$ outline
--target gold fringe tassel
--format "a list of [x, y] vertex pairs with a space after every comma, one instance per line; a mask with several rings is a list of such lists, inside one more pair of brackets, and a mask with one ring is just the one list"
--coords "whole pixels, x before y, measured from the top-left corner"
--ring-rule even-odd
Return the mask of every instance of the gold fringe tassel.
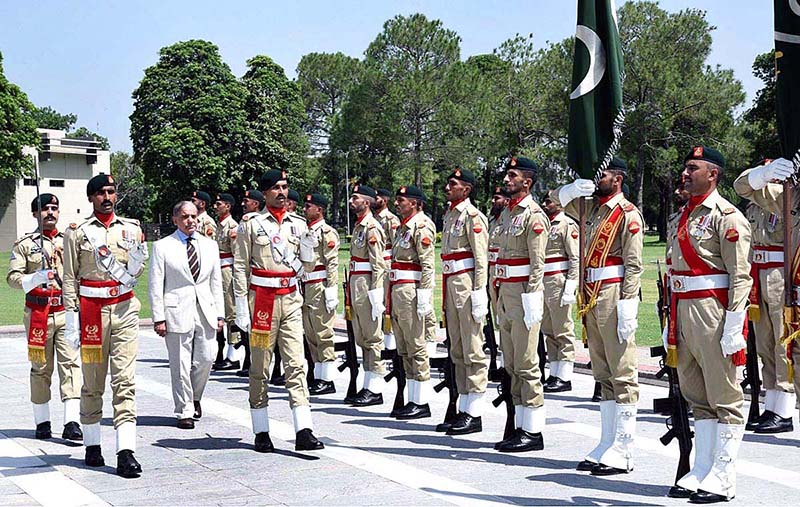
[[251, 347], [266, 350], [270, 348], [270, 343], [271, 331], [265, 331], [251, 330], [250, 337], [250, 343]]
[[83, 363], [90, 364], [98, 364], [102, 363], [103, 356], [102, 351], [102, 345], [85, 345], [81, 344], [81, 358]]
[[673, 368], [677, 368], [678, 362], [678, 351], [676, 345], [668, 345], [667, 353], [666, 362], [665, 361], [666, 366]]
[[347, 305], [345, 307], [345, 319], [349, 321], [352, 321], [352, 311], [351, 306]]
[[32, 346], [28, 345], [28, 357], [29, 361], [39, 364], [46, 364], [46, 358], [45, 351], [44, 347], [38, 346]]
[[760, 306], [751, 304], [748, 309], [748, 315], [750, 320], [755, 323], [755, 322], [759, 322], [761, 314], [760, 311]]
[[383, 319], [383, 325], [382, 327], [385, 334], [391, 333], [392, 331], [391, 317], [387, 314], [384, 314]]

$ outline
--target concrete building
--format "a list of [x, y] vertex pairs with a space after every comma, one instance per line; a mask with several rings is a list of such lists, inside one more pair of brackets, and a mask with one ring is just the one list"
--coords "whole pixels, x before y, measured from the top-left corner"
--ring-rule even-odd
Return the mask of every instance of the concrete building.
[[[86, 196], [86, 185], [89, 179], [100, 173], [110, 174], [110, 152], [101, 149], [98, 141], [66, 138], [65, 132], [60, 130], [38, 129], [41, 136], [41, 144], [38, 155], [39, 161], [40, 192], [54, 194], [59, 198], [60, 206], [59, 230], [63, 230], [72, 222], [76, 222], [90, 215], [92, 210]], [[36, 183], [34, 178], [21, 178], [6, 185], [7, 191], [0, 201], [0, 251], [5, 252], [10, 251], [14, 241], [22, 235], [37, 229], [37, 224], [30, 211], [30, 204], [36, 195]], [[24, 151], [32, 157], [36, 152], [35, 148], [28, 148]]]

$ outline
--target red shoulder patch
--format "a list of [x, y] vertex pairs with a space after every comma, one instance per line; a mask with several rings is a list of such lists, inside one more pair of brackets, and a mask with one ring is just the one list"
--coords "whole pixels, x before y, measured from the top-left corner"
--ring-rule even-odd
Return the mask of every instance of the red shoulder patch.
[[472, 228], [475, 233], [478, 233], [482, 232], [482, 228], [479, 226], [476, 226]]
[[579, 235], [579, 232], [577, 231], [572, 231], [571, 233], [571, 237], [574, 239], [578, 239]]
[[377, 239], [374, 235], [370, 235], [368, 241], [371, 244], [375, 244], [377, 243]]
[[537, 234], [541, 234], [544, 230], [544, 227], [540, 222], [536, 221], [533, 226], [532, 228], [533, 232]]
[[634, 221], [629, 224], [628, 229], [631, 234], [635, 234], [639, 232], [641, 230], [641, 226], [640, 225], [637, 221]]
[[69, 228], [72, 229], [76, 229], [77, 227], [77, 223], [73, 222], [69, 224]]
[[336, 242], [332, 240], [331, 240], [327, 243], [327, 247], [330, 249], [332, 249], [336, 246]]
[[210, 227], [206, 229], [205, 235], [208, 237], [212, 236], [214, 232], [212, 228], [211, 229]]
[[432, 239], [428, 236], [423, 236], [423, 238], [421, 240], [422, 245], [426, 247], [431, 245], [432, 243]]
[[229, 237], [230, 239], [234, 239], [237, 237], [237, 233], [236, 230], [231, 230], [229, 233]]
[[739, 235], [738, 231], [734, 228], [731, 228], [727, 230], [725, 234], [725, 238], [730, 242], [734, 242], [738, 241], [739, 237]]
[[634, 211], [636, 209], [634, 205], [630, 202], [624, 202], [622, 206], [623, 211], [628, 212]]

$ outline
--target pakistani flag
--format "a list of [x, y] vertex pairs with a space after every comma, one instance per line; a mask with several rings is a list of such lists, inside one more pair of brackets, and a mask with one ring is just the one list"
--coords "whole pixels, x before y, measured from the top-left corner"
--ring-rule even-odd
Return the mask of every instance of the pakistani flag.
[[800, 0], [774, 0], [775, 12], [775, 49], [777, 84], [777, 117], [783, 157], [794, 160], [795, 167], [800, 166]]
[[573, 69], [568, 140], [568, 165], [583, 178], [592, 179], [607, 167], [618, 148], [624, 119], [622, 92], [623, 61], [616, 16], [614, 0], [578, 0], [578, 12]]

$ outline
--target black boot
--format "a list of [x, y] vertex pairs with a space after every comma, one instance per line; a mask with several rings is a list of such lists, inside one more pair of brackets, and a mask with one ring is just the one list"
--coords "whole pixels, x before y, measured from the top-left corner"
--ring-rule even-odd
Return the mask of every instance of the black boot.
[[363, 389], [358, 392], [352, 402], [352, 405], [358, 407], [363, 407], [383, 404], [383, 398], [381, 393], [374, 393], [367, 389]]
[[688, 489], [682, 487], [678, 485], [673, 485], [670, 489], [667, 496], [673, 498], [680, 498], [687, 499], [691, 497], [694, 492]]
[[296, 435], [295, 450], [302, 451], [306, 451], [319, 450], [324, 448], [324, 444], [317, 439], [310, 428], [306, 428], [299, 431]]
[[69, 421], [64, 427], [62, 433], [62, 438], [67, 440], [78, 441], [83, 441], [83, 436], [82, 431], [79, 424], [74, 421]]
[[728, 502], [730, 499], [725, 496], [712, 493], [701, 490], [699, 490], [692, 494], [689, 498], [690, 503], [706, 504], [724, 502]]
[[48, 439], [52, 438], [51, 424], [49, 420], [41, 423], [37, 424], [35, 432], [35, 439]]
[[591, 475], [600, 476], [605, 476], [625, 474], [629, 473], [630, 470], [613, 467], [601, 463], [597, 463], [591, 470]]
[[745, 428], [746, 431], [753, 431], [762, 423], [766, 420], [772, 412], [766, 409], [755, 421], [746, 423]]
[[309, 395], [321, 395], [332, 394], [336, 392], [334, 383], [331, 381], [326, 381], [318, 379], [311, 385], [309, 385]]
[[564, 381], [557, 377], [553, 377], [553, 381], [543, 386], [543, 391], [549, 393], [566, 392], [572, 390], [572, 386], [571, 381]]
[[518, 429], [514, 436], [506, 442], [501, 444], [497, 450], [501, 452], [522, 452], [543, 450], [544, 448], [542, 433], [530, 433], [522, 429]]
[[577, 466], [576, 465], [576, 470], [581, 471], [586, 471], [591, 472], [598, 463], [592, 461], [586, 460], [582, 460], [584, 461], [579, 462]]
[[764, 414], [763, 420], [755, 427], [754, 432], [758, 434], [774, 434], [793, 431], [792, 417], [784, 418], [771, 411], [765, 411]]
[[399, 420], [411, 420], [431, 417], [431, 414], [429, 404], [425, 404], [419, 405], [410, 401], [398, 414], [396, 417]]
[[124, 478], [137, 478], [142, 472], [142, 467], [135, 458], [133, 451], [125, 449], [117, 453], [117, 475], [118, 475]]
[[260, 432], [255, 435], [255, 439], [254, 450], [260, 453], [270, 453], [274, 451], [274, 447], [272, 443], [268, 432]]
[[101, 467], [105, 465], [104, 459], [101, 452], [101, 445], [93, 445], [91, 446], [87, 446], [85, 450], [85, 464], [90, 467]]
[[465, 412], [460, 412], [453, 422], [450, 429], [445, 433], [448, 435], [462, 435], [480, 432], [482, 431], [482, 421], [481, 417], [474, 417]]

